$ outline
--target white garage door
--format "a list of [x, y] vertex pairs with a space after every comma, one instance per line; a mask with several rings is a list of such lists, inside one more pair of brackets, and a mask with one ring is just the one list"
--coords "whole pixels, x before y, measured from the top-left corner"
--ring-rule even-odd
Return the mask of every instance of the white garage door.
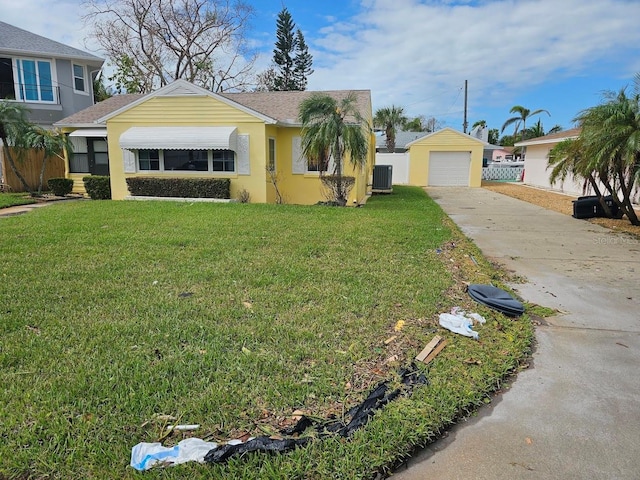
[[461, 152], [430, 152], [428, 182], [428, 186], [469, 186], [470, 180], [471, 151], [463, 151]]

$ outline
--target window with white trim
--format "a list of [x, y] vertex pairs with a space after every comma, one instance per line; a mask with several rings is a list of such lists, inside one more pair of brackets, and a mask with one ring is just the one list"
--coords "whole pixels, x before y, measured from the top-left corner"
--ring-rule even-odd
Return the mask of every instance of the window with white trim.
[[139, 150], [138, 152], [139, 170], [143, 170], [160, 171], [160, 159], [158, 150]]
[[77, 64], [72, 64], [73, 72], [73, 81], [74, 91], [81, 93], [88, 93], [88, 90], [86, 82], [86, 76], [85, 67]]
[[57, 99], [54, 89], [54, 83], [52, 63], [50, 60], [29, 58], [14, 58], [2, 57], [0, 60], [0, 98], [31, 102], [38, 102], [55, 103]]
[[137, 167], [139, 171], [149, 171], [170, 172], [174, 171], [195, 172], [219, 172], [232, 173], [236, 171], [236, 161], [235, 152], [231, 150], [169, 150], [147, 149], [140, 149], [136, 151]]

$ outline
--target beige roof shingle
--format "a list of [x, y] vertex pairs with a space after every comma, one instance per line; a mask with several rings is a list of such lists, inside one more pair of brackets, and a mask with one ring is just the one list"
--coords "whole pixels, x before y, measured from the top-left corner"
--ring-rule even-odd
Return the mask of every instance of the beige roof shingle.
[[95, 126], [97, 120], [104, 116], [121, 108], [143, 97], [143, 94], [122, 94], [120, 95], [115, 95], [101, 102], [82, 110], [55, 123], [56, 127], [81, 126]]
[[326, 94], [339, 101], [347, 97], [352, 91], [355, 95], [358, 109], [364, 117], [370, 121], [371, 109], [371, 99], [369, 90], [334, 90], [332, 91], [279, 91], [259, 92], [237, 93], [227, 93], [221, 94], [226, 98], [238, 103], [283, 123], [289, 123], [298, 124], [298, 112], [300, 103], [305, 99], [316, 93]]
[[[335, 90], [318, 92], [308, 91], [285, 91], [263, 92], [233, 93], [223, 93], [218, 95], [247, 108], [284, 124], [299, 124], [298, 117], [299, 106], [302, 101], [315, 93], [327, 94], [339, 101], [345, 98], [351, 91], [347, 90]], [[55, 124], [59, 127], [85, 126], [95, 125], [98, 120], [144, 97], [144, 94], [125, 94], [114, 96], [95, 105], [63, 119]], [[366, 119], [370, 121], [371, 113], [371, 96], [369, 90], [353, 90], [356, 96], [357, 108]]]

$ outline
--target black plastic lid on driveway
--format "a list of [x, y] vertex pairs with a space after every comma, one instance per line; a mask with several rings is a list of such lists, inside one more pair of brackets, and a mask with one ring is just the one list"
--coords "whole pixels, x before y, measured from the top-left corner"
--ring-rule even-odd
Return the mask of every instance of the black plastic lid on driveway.
[[514, 298], [507, 292], [491, 285], [472, 284], [468, 286], [468, 293], [477, 302], [499, 311], [505, 315], [514, 317], [524, 314], [524, 308], [523, 304]]

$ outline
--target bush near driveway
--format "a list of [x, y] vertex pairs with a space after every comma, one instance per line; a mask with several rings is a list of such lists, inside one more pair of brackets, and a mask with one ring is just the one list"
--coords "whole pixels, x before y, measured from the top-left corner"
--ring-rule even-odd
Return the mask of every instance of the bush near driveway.
[[[149, 478], [369, 478], [388, 469], [415, 446], [432, 440], [446, 425], [484, 403], [528, 352], [532, 330], [528, 318], [510, 319], [470, 303], [462, 281], [481, 283], [501, 279], [420, 188], [396, 187], [392, 195], [372, 198], [364, 208], [335, 209], [312, 206], [146, 202], [65, 202], [18, 217], [4, 218], [0, 247], [6, 278], [0, 285], [2, 316], [0, 332], [0, 478], [141, 478], [128, 464], [133, 444], [156, 441], [166, 433], [164, 415], [176, 417], [175, 422], [202, 425], [193, 435], [218, 440], [270, 433], [290, 423], [297, 408], [315, 416], [339, 415], [360, 402], [378, 380], [391, 378], [399, 365], [408, 363], [437, 332], [450, 342], [428, 367], [422, 367], [431, 383], [390, 404], [349, 440], [327, 439], [283, 455], [248, 455], [217, 466], [189, 464], [144, 474]], [[477, 342], [437, 327], [437, 314], [456, 305], [477, 311], [488, 319]], [[176, 433], [163, 441], [173, 445], [184, 435]]]

